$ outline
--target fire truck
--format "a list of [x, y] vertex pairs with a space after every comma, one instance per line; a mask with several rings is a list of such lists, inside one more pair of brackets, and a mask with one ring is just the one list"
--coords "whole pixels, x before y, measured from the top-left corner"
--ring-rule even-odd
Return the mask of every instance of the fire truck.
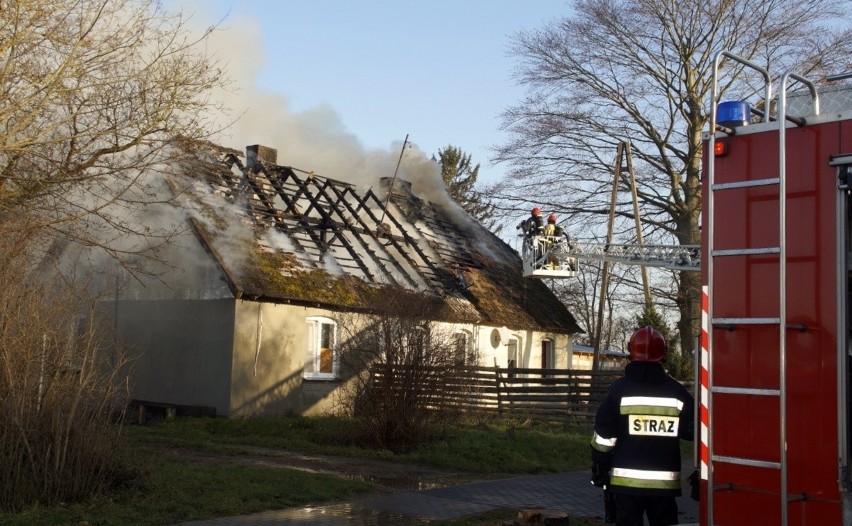
[[[702, 326], [700, 351], [696, 361], [698, 396], [696, 455], [700, 476], [700, 526], [809, 525], [852, 525], [852, 399], [852, 151], [852, 88], [822, 87], [790, 71], [777, 77], [777, 94], [773, 94], [773, 73], [730, 52], [722, 50], [714, 58], [710, 127], [703, 142], [703, 209], [701, 247], [589, 245], [541, 240], [527, 241], [522, 252], [525, 277], [574, 277], [578, 261], [590, 259], [698, 271], [702, 274]], [[764, 82], [760, 100], [720, 101], [719, 81], [723, 67], [732, 67], [738, 72], [747, 71]], [[828, 80], [852, 77], [849, 73]]]
[[[852, 171], [852, 98], [849, 91], [825, 85], [822, 94], [815, 83], [792, 72], [772, 72], [724, 50], [715, 56], [710, 128], [704, 137], [701, 267], [703, 288], [699, 410], [700, 420], [697, 447], [701, 481], [701, 526], [758, 525], [852, 525], [852, 508], [850, 471], [850, 345], [852, 334], [850, 291], [852, 263], [852, 212], [850, 186]], [[758, 100], [719, 101], [719, 79], [728, 68], [754, 75], [765, 83]]]

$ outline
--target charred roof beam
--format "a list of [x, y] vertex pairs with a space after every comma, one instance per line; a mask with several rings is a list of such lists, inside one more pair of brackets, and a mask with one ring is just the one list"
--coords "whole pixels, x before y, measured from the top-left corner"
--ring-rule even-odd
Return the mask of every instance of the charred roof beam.
[[[231, 190], [235, 191], [240, 189], [240, 181], [234, 177], [233, 173], [229, 171], [222, 173], [222, 179]], [[241, 173], [245, 173], [245, 168], [239, 158], [233, 154], [228, 154], [225, 158], [225, 164], [231, 169], [235, 164]]]
[[[293, 215], [298, 225], [302, 226], [305, 232], [318, 247], [321, 253], [325, 252], [332, 242], [325, 236], [329, 230], [348, 253], [361, 271], [368, 279], [375, 282], [376, 278], [350, 245], [347, 239], [343, 236], [339, 227], [325, 210], [317, 202], [317, 198], [310, 192], [309, 185], [315, 185], [321, 179], [327, 183], [327, 179], [314, 176], [302, 179], [291, 168], [280, 168], [271, 174], [264, 169], [264, 175], [272, 188], [285, 205], [285, 212]], [[295, 203], [302, 198], [307, 199], [310, 204], [306, 210], [300, 211]], [[288, 180], [296, 188], [291, 197], [285, 189], [285, 184]], [[319, 220], [311, 219], [309, 214], [313, 208], [320, 216]], [[269, 202], [270, 208], [275, 212], [274, 203]], [[276, 220], [280, 218], [275, 213]]]
[[[261, 165], [256, 173], [243, 166], [246, 180], [253, 193], [265, 209], [265, 213], [272, 216], [277, 226], [288, 232], [290, 228], [278, 214], [274, 204], [256, 179], [262, 175], [285, 205], [285, 212], [292, 213], [297, 223], [304, 228], [305, 232], [318, 247], [322, 250], [327, 244], [318, 228], [319, 220], [308, 221], [310, 212], [314, 210], [326, 221], [330, 220], [327, 213], [318, 205], [317, 198], [310, 190], [309, 184], [321, 189], [318, 184], [322, 181], [329, 185], [331, 180], [310, 174], [304, 181], [291, 168], [278, 168], [271, 174], [267, 168]], [[386, 211], [385, 218], [396, 226], [407, 246], [414, 250], [422, 262], [422, 266], [414, 261], [407, 250], [401, 246], [394, 235], [387, 238], [398, 254], [402, 256], [420, 277], [437, 285], [443, 285], [440, 272], [436, 266], [420, 247], [416, 241], [393, 215]], [[364, 264], [349, 243], [342, 235], [339, 228], [334, 227], [334, 233], [365, 275], [375, 281], [375, 277]], [[368, 188], [364, 198], [359, 200], [364, 209], [378, 227], [380, 223], [368, 201], [372, 200], [378, 209], [384, 208], [384, 203]], [[300, 211], [295, 203], [304, 198], [310, 203], [307, 209]], [[295, 190], [290, 196], [283, 185], [288, 181], [295, 186]], [[423, 272], [423, 265], [429, 270], [428, 274]], [[358, 215], [353, 214], [363, 224]], [[394, 257], [388, 258], [395, 261]]]
[[[279, 216], [273, 202], [265, 193], [256, 179], [261, 174], [268, 183], [276, 190], [276, 195], [284, 199], [274, 183], [275, 178], [269, 176], [266, 168], [261, 166], [259, 172], [253, 172], [247, 168], [244, 173], [247, 181], [255, 196], [261, 203], [265, 209], [263, 212], [273, 217], [275, 224], [285, 232], [290, 233], [290, 228], [282, 217]], [[321, 246], [322, 242], [316, 231], [312, 230], [305, 231], [315, 245]], [[306, 247], [291, 235], [290, 237], [303, 252], [307, 253]]]
[[[351, 215], [361, 226], [363, 230], [359, 230], [359, 234], [363, 233], [380, 248], [381, 248], [398, 272], [405, 277], [408, 282], [414, 287], [418, 284], [411, 275], [409, 271], [405, 269], [398, 259], [391, 257], [390, 255], [379, 242], [375, 232], [375, 228], [365, 222], [358, 211], [363, 209], [372, 220], [377, 224], [377, 220], [370, 209], [365, 202], [366, 198], [363, 199], [355, 193], [353, 189], [347, 188], [341, 190], [336, 188], [333, 189], [338, 197], [338, 201], [344, 205]], [[406, 240], [401, 236], [397, 236], [387, 232], [382, 236], [395, 241], [398, 247], [398, 242]], [[423, 278], [417, 271], [417, 266], [408, 258], [408, 254], [404, 253], [410, 266], [418, 277]], [[356, 202], [358, 206], [354, 207], [347, 197], [351, 197]], [[364, 245], [368, 245], [368, 240], [361, 240]]]
[[[375, 251], [363, 238], [357, 230], [350, 227], [350, 222], [349, 217], [342, 212], [346, 211], [351, 212], [351, 208], [347, 202], [342, 198], [342, 194], [336, 185], [329, 180], [325, 180], [324, 184], [317, 185], [316, 192], [324, 198], [328, 206], [329, 211], [339, 217], [341, 223], [353, 236], [360, 245], [362, 249], [376, 260], [377, 258]], [[394, 284], [398, 284], [392, 273], [388, 272], [386, 268], [382, 265], [377, 265], [377, 268], [383, 272], [386, 279]], [[344, 238], [343, 229], [338, 228], [338, 235], [354, 255], [354, 251], [348, 244]], [[329, 190], [335, 195], [329, 195]], [[346, 188], [346, 190], [351, 190], [351, 188]]]
[[[360, 270], [371, 282], [378, 282], [377, 278], [354, 249], [344, 235], [342, 230], [336, 222], [332, 219], [330, 214], [319, 204], [319, 197], [311, 191], [309, 185], [312, 185], [316, 187], [318, 194], [323, 195], [327, 198], [323, 191], [323, 187], [328, 185], [330, 181], [326, 180], [324, 185], [319, 185], [315, 178], [309, 178], [309, 181], [303, 181], [298, 193], [304, 196], [310, 204], [308, 208], [301, 216], [300, 223], [305, 224], [311, 210], [315, 210], [321, 218], [317, 225], [321, 228], [318, 234], [322, 246], [326, 247], [330, 246], [325, 237], [326, 232], [331, 232], [334, 238], [338, 239], [341, 245], [349, 254]], [[298, 179], [293, 173], [293, 179]], [[329, 206], [329, 209], [333, 210], [333, 206]]]
[[[441, 281], [438, 275], [437, 268], [431, 260], [422, 250], [413, 238], [409, 235], [407, 231], [391, 212], [386, 210], [385, 217], [394, 224], [402, 235], [406, 245], [412, 249], [420, 258], [423, 263], [429, 270], [432, 275], [428, 275], [422, 271], [422, 267], [413, 260], [406, 249], [405, 249], [392, 237], [388, 238], [391, 244], [401, 256], [405, 258], [415, 271], [419, 272], [422, 279], [426, 281], [437, 282], [436, 284], [440, 285]], [[377, 206], [376, 209], [384, 209], [384, 204], [370, 188], [365, 192], [364, 203], [369, 199], [373, 200]], [[374, 215], [370, 206], [366, 205], [365, 209], [378, 226], [380, 224], [378, 218]]]
[[285, 182], [289, 178], [293, 179], [297, 188], [299, 188], [304, 184], [296, 175], [292, 169], [286, 168], [281, 168], [275, 171], [274, 177], [267, 174], [267, 178], [272, 186], [275, 190], [277, 195], [285, 205], [284, 213], [289, 213], [295, 215], [301, 215], [301, 212], [296, 205], [297, 198], [289, 196], [284, 186]]

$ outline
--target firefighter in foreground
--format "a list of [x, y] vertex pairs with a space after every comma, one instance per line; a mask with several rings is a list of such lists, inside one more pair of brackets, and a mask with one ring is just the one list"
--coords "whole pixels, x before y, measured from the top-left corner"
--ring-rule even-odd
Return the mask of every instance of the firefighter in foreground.
[[687, 389], [666, 373], [662, 365], [666, 356], [666, 344], [662, 333], [647, 325], [633, 333], [628, 345], [630, 363], [625, 368], [625, 374], [611, 385], [606, 398], [597, 411], [592, 442], [592, 483], [605, 489], [605, 498], [611, 498], [606, 520], [621, 526], [643, 526], [643, 515], [647, 514], [650, 526], [664, 526], [678, 524], [678, 509], [675, 497], [681, 496], [681, 456], [679, 439], [694, 440], [694, 399]]

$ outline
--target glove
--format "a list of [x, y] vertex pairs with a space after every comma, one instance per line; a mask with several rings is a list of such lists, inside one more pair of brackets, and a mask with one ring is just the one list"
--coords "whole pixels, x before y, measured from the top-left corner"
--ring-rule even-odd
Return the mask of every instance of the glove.
[[597, 487], [605, 487], [609, 485], [610, 479], [609, 471], [610, 467], [609, 463], [605, 463], [597, 461], [592, 461], [592, 472], [591, 483]]
[[691, 487], [690, 496], [693, 500], [698, 501], [700, 500], [700, 482], [699, 473], [697, 469], [692, 472], [693, 473], [689, 476], [688, 481]]
[[591, 483], [598, 487], [604, 487], [609, 485], [610, 481], [610, 477], [609, 473], [612, 461], [612, 452], [602, 452], [597, 450], [593, 447], [591, 447], [592, 472]]

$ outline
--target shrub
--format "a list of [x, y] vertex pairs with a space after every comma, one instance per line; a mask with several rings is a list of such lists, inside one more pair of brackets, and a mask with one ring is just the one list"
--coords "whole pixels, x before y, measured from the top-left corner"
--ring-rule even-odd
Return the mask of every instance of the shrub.
[[416, 299], [400, 294], [383, 301], [385, 308], [382, 313], [367, 315], [349, 315], [341, 325], [343, 336], [338, 351], [342, 370], [346, 378], [339, 407], [343, 415], [353, 417], [365, 424], [376, 446], [398, 452], [405, 451], [441, 433], [448, 423], [454, 420], [456, 413], [448, 407], [443, 398], [445, 384], [450, 378], [455, 367], [466, 358], [466, 349], [460, 349], [449, 327], [434, 320], [439, 307], [422, 298]]
[[0, 290], [0, 509], [16, 511], [37, 503], [48, 505], [87, 498], [121, 479], [125, 470], [118, 451], [121, 412], [126, 403], [126, 390], [122, 375], [123, 361], [91, 314], [90, 301], [83, 301], [76, 288], [66, 281], [58, 281], [43, 269], [37, 273], [31, 263], [40, 255], [31, 242], [21, 237], [14, 239], [5, 236], [0, 243], [0, 281], [5, 284]]

